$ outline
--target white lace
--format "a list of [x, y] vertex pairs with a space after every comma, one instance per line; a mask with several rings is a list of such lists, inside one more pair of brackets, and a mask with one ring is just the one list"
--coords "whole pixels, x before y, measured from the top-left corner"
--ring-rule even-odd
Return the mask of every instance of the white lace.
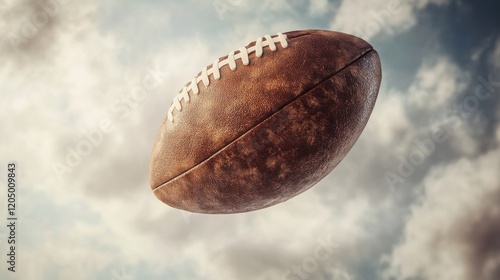
[[210, 84], [209, 75], [213, 75], [214, 80], [220, 80], [220, 68], [228, 64], [231, 70], [236, 70], [236, 60], [241, 59], [244, 65], [249, 65], [249, 54], [255, 51], [256, 57], [261, 57], [263, 54], [263, 48], [267, 46], [273, 52], [277, 50], [276, 43], [280, 43], [283, 48], [287, 48], [288, 46], [286, 34], [278, 33], [274, 38], [269, 35], [257, 39], [255, 45], [248, 48], [242, 47], [238, 49], [239, 52], [232, 51], [227, 58], [221, 61], [217, 60], [212, 64], [210, 68], [206, 67], [202, 70], [200, 75], [196, 77], [181, 90], [175, 97], [169, 109], [167, 116], [168, 120], [173, 124], [173, 112], [175, 108], [178, 112], [182, 111], [182, 105], [180, 101], [183, 100], [184, 102], [189, 103], [190, 99], [189, 91], [192, 91], [196, 96], [199, 92], [198, 82], [202, 82], [207, 88]]

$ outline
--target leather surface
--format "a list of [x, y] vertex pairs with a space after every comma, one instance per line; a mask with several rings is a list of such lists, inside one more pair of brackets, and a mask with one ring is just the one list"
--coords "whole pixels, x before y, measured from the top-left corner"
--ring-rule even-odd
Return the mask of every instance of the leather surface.
[[150, 171], [150, 184], [156, 196], [162, 201], [174, 207], [195, 212], [210, 213], [230, 213], [250, 211], [270, 206], [288, 199], [311, 187], [329, 173], [347, 153], [359, 136], [367, 121], [375, 103], [381, 79], [380, 61], [377, 54], [368, 43], [354, 36], [330, 31], [307, 30], [286, 33], [289, 46], [284, 50], [279, 43], [274, 53], [266, 46], [263, 57], [258, 58], [250, 53], [250, 65], [246, 66], [237, 60], [237, 69], [233, 71], [226, 65], [221, 70], [221, 80], [212, 80], [208, 88], [200, 84], [200, 93], [196, 95], [190, 93], [191, 101], [184, 104], [181, 112], [174, 112], [174, 123], [166, 122], [160, 127], [153, 150]]

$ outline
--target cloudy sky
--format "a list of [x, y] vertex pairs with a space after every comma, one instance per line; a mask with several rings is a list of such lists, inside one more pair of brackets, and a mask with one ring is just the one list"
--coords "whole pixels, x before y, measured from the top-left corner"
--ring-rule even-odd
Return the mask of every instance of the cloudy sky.
[[[499, 6], [494, 0], [476, 1], [444, 0], [309, 0], [277, 0], [139, 1], [1, 0], [0, 5], [0, 113], [1, 118], [0, 175], [0, 279], [101, 279], [122, 280], [145, 279], [216, 279], [269, 280], [273, 279], [410, 280], [500, 280], [500, 33]], [[307, 192], [279, 205], [250, 213], [227, 215], [199, 215], [170, 208], [157, 200], [148, 187], [148, 168], [154, 137], [175, 93], [201, 69], [223, 55], [263, 35], [301, 29], [326, 29], [351, 33], [369, 41], [380, 52], [383, 68], [383, 80], [377, 104], [364, 132], [349, 154], [330, 175]], [[7, 171], [7, 163], [16, 163], [16, 273], [8, 271]], [[152, 90], [140, 91], [143, 78], [154, 71], [159, 82]]]

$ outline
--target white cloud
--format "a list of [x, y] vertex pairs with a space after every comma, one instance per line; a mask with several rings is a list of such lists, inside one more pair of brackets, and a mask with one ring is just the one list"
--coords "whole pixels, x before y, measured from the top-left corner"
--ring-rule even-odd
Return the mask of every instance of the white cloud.
[[[457, 99], [464, 91], [470, 81], [468, 73], [462, 70], [454, 63], [444, 56], [440, 56], [433, 60], [425, 60], [417, 72], [412, 82], [405, 91], [398, 91], [388, 88], [383, 84], [376, 104], [365, 133], [372, 135], [369, 144], [375, 143], [395, 154], [403, 154], [407, 152], [408, 147], [413, 145], [416, 138], [430, 135], [432, 130], [436, 126], [445, 126], [440, 122], [447, 122], [447, 112], [452, 110], [455, 104], [461, 104], [463, 100]], [[470, 155], [474, 153], [476, 145], [470, 131], [466, 127], [467, 120], [458, 116], [456, 125], [452, 126], [456, 129], [450, 129], [453, 134], [452, 144], [456, 149]]]
[[309, 3], [309, 14], [312, 16], [319, 16], [327, 14], [325, 13], [329, 13], [333, 12], [331, 9], [331, 5], [328, 0], [310, 0]]
[[[411, 125], [406, 112], [404, 101], [404, 95], [398, 92], [390, 91], [388, 92], [383, 88], [377, 102], [369, 122], [371, 124], [366, 127], [366, 133], [372, 135], [375, 141], [379, 144], [385, 147], [390, 147], [397, 148], [396, 142], [402, 143], [401, 134], [408, 130]], [[400, 137], [395, 137], [397, 135]]]
[[417, 12], [422, 9], [431, 4], [443, 5], [450, 2], [447, 0], [429, 0], [411, 1], [393, 0], [389, 1], [379, 0], [374, 1], [352, 0], [343, 0], [330, 25], [331, 29], [356, 35], [367, 40], [382, 33], [389, 34], [395, 34], [407, 30], [416, 24], [417, 20]]
[[463, 91], [467, 85], [467, 81], [461, 80], [465, 76], [457, 65], [453, 63], [446, 57], [441, 57], [431, 61], [424, 61], [424, 63], [416, 75], [416, 79], [409, 89], [408, 103], [410, 107], [415, 106], [421, 110], [434, 113], [437, 110], [444, 110], [445, 106], [449, 106], [449, 104], [453, 102], [453, 98], [459, 93]]
[[489, 238], [496, 239], [494, 232], [500, 232], [499, 224], [493, 221], [500, 219], [500, 202], [498, 198], [500, 191], [500, 178], [496, 172], [500, 167], [500, 150], [496, 149], [472, 161], [463, 159], [447, 166], [435, 167], [423, 183], [425, 190], [422, 195], [419, 203], [412, 207], [412, 213], [406, 223], [404, 236], [401, 240], [401, 244], [395, 247], [389, 259], [390, 267], [390, 274], [398, 279], [404, 279], [414, 277], [423, 277], [423, 279], [475, 279], [498, 279], [495, 270], [500, 266], [500, 259], [495, 256], [500, 248], [496, 247], [485, 248], [482, 244], [488, 242]]
[[[245, 214], [246, 218], [245, 224], [240, 219], [224, 218], [210, 218], [210, 224], [204, 224], [202, 228], [196, 228], [200, 232], [216, 232], [206, 227], [214, 228], [224, 225], [219, 222], [226, 220], [226, 226], [238, 231], [228, 230], [228, 234], [213, 236], [209, 234], [211, 242], [196, 238], [184, 250], [202, 269], [202, 275], [204, 279], [259, 279], [264, 280], [266, 276], [275, 279], [282, 279], [295, 266], [302, 266], [304, 259], [312, 255], [322, 239], [336, 244], [327, 260], [319, 262], [317, 269], [311, 273], [307, 273], [312, 278], [321, 273], [331, 273], [332, 268], [341, 268], [349, 263], [352, 256], [352, 251], [369, 238], [360, 226], [360, 222], [370, 210], [367, 201], [363, 199], [355, 199], [333, 210], [320, 202], [320, 197], [311, 192], [286, 203], [266, 210]], [[192, 223], [200, 226], [201, 219], [195, 218]]]
[[[22, 240], [18, 253], [25, 268], [18, 273], [27, 279], [89, 279], [100, 273], [111, 274], [109, 270], [116, 260], [126, 258], [128, 262], [136, 262], [138, 253], [146, 258], [160, 255], [143, 252], [145, 246], [152, 250], [159, 246], [131, 242], [128, 234], [136, 221], [138, 213], [145, 210], [144, 203], [139, 203], [144, 199], [161, 209], [165, 209], [150, 192], [146, 182], [148, 161], [152, 138], [161, 119], [155, 122], [148, 122], [144, 120], [153, 109], [139, 103], [125, 122], [118, 122], [108, 106], [130, 93], [133, 87], [141, 82], [146, 66], [154, 68], [154, 57], [150, 54], [143, 54], [142, 65], [126, 68], [117, 60], [122, 47], [112, 35], [103, 35], [91, 14], [96, 8], [96, 4], [86, 2], [63, 6], [45, 27], [40, 27], [39, 32], [20, 45], [16, 53], [9, 41], [0, 50], [0, 58], [5, 62], [0, 69], [2, 80], [0, 88], [8, 102], [0, 103], [1, 117], [12, 121], [2, 123], [2, 131], [10, 136], [3, 141], [0, 151], [2, 158], [18, 161], [20, 187], [37, 192], [37, 197], [24, 190], [21, 195], [25, 203], [22, 209], [31, 215], [25, 218], [26, 226], [19, 230]], [[115, 125], [115, 132], [103, 136], [102, 143], [94, 146], [92, 150], [72, 172], [64, 174], [62, 182], [57, 179], [51, 166], [52, 162], [57, 161], [64, 164], [68, 153], [67, 148], [76, 149], [86, 138], [82, 130], [92, 130], [98, 127], [101, 120], [106, 117], [111, 118]], [[34, 2], [31, 10], [25, 7], [26, 2], [22, 2], [21, 8], [11, 7], [11, 11], [21, 10], [17, 17], [10, 14], [11, 24], [5, 25], [2, 34], [8, 33], [18, 20], [41, 10]], [[169, 79], [175, 91], [158, 99], [156, 110], [167, 108], [173, 95], [184, 84], [174, 83], [175, 75]], [[73, 212], [78, 205], [83, 205], [90, 213], [94, 213], [93, 222], [84, 221]], [[41, 212], [50, 217], [51, 222], [40, 224], [31, 216]], [[145, 194], [140, 198], [135, 198], [133, 205], [126, 199], [127, 189], [132, 192]], [[106, 201], [101, 196], [114, 187], [112, 198]], [[137, 138], [126, 143], [120, 139], [131, 139], [130, 135], [139, 135], [148, 139]], [[186, 51], [183, 56], [185, 61], [196, 57]], [[44, 207], [39, 206], [41, 196], [47, 196]], [[173, 61], [180, 53], [170, 52]], [[134, 210], [124, 217], [124, 209]], [[90, 260], [91, 264], [82, 269], [82, 265]], [[127, 184], [115, 184], [125, 178]], [[184, 74], [183, 70], [177, 70], [176, 75]], [[143, 170], [139, 165], [141, 161], [145, 162]], [[171, 62], [172, 67], [179, 67], [177, 63]], [[132, 145], [135, 152], [128, 152]], [[126, 242], [126, 250], [120, 252]]]
[[[439, 56], [432, 59], [425, 60], [417, 72], [413, 82], [408, 88], [407, 92], [402, 94], [404, 99], [404, 107], [407, 113], [413, 121], [410, 126], [413, 133], [407, 134], [411, 138], [400, 139], [412, 142], [417, 138], [430, 137], [438, 128], [446, 130], [446, 145], [456, 153], [462, 156], [474, 156], [479, 150], [480, 144], [475, 137], [486, 126], [479, 113], [480, 107], [487, 101], [477, 99], [473, 92], [465, 92], [471, 81], [471, 75], [467, 70], [463, 70], [445, 56]], [[478, 106], [471, 107], [470, 103]]]

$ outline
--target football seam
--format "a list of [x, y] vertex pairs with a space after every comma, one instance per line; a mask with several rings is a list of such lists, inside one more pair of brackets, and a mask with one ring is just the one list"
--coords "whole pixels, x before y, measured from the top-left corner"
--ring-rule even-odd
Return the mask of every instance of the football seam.
[[170, 183], [170, 182], [174, 181], [195, 169], [220, 153], [228, 147], [239, 140], [258, 126], [281, 111], [281, 110], [297, 100], [330, 79], [358, 61], [367, 55], [374, 50], [371, 46], [367, 51], [360, 55], [340, 69], [334, 73], [324, 79], [317, 84], [312, 87], [277, 109], [273, 113], [268, 116], [264, 118], [253, 126], [238, 136], [233, 140], [225, 145], [208, 157], [186, 170], [172, 178], [160, 184], [151, 190], [154, 192]]

